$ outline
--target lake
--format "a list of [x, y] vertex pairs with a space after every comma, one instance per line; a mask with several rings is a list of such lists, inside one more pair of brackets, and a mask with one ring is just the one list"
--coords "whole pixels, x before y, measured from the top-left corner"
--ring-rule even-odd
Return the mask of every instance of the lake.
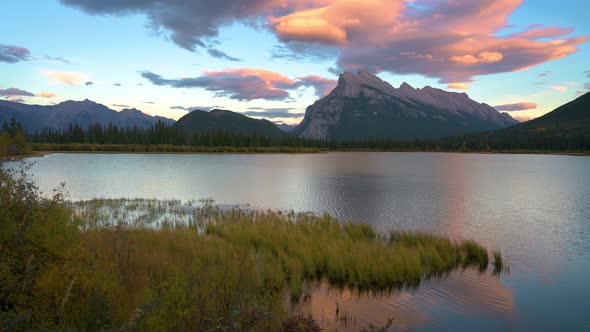
[[[48, 193], [61, 182], [65, 182], [71, 199], [110, 198], [132, 197], [188, 200], [210, 198], [221, 204], [249, 205], [254, 208], [306, 211], [331, 214], [344, 220], [368, 222], [381, 231], [396, 229], [429, 231], [456, 239], [474, 239], [493, 249], [500, 249], [510, 267], [510, 273], [496, 277], [471, 270], [457, 271], [445, 278], [427, 281], [418, 290], [405, 290], [378, 298], [338, 292], [322, 287], [317, 289], [312, 300], [305, 305], [323, 325], [353, 330], [369, 322], [382, 323], [393, 317], [393, 328], [404, 330], [514, 330], [521, 331], [590, 330], [590, 188], [590, 157], [572, 156], [429, 153], [366, 153], [276, 154], [53, 154], [36, 159], [31, 171], [43, 191]], [[350, 316], [349, 321], [334, 321], [335, 302]]]

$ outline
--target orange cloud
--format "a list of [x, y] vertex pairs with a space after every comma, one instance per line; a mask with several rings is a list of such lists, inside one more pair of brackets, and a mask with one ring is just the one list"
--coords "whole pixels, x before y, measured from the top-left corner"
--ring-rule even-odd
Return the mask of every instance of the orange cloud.
[[506, 26], [508, 16], [521, 4], [523, 0], [458, 0], [443, 2], [427, 0], [414, 0], [411, 7], [405, 0], [374, 0], [368, 1], [335, 0], [318, 4], [310, 0], [304, 9], [294, 11], [282, 16], [270, 18], [271, 27], [283, 42], [311, 42], [341, 49], [338, 64], [341, 69], [350, 70], [388, 71], [399, 74], [418, 74], [438, 78], [444, 83], [472, 82], [474, 76], [523, 70], [548, 61], [562, 58], [577, 51], [577, 47], [588, 40], [586, 36], [540, 41], [536, 39], [561, 36], [571, 33], [573, 28], [550, 27], [546, 28], [533, 28], [522, 33], [499, 37], [496, 32]]
[[498, 52], [483, 52], [476, 56], [470, 54], [461, 56], [453, 56], [449, 58], [452, 62], [460, 63], [461, 64], [470, 65], [478, 63], [490, 63], [500, 61], [503, 59], [503, 54]]
[[53, 98], [57, 96], [56, 94], [47, 92], [41, 92], [43, 93], [38, 93], [34, 96], [45, 98]]
[[389, 29], [396, 26], [397, 19], [400, 15], [404, 5], [403, 1], [379, 0], [354, 1], [348, 0], [320, 1], [323, 6], [311, 9], [300, 10], [281, 17], [271, 17], [270, 22], [276, 33], [282, 41], [297, 41], [314, 42], [337, 45], [345, 45], [356, 40], [357, 36], [369, 37], [376, 42], [381, 35], [373, 33], [380, 28], [385, 35]]
[[70, 85], [81, 85], [88, 81], [88, 75], [84, 73], [78, 72], [56, 71], [45, 70], [41, 70], [40, 74], [57, 83], [60, 83]]
[[567, 91], [568, 87], [563, 85], [556, 85], [548, 87], [556, 91], [563, 92]]
[[470, 86], [468, 84], [462, 83], [452, 83], [447, 85], [448, 88], [453, 89], [465, 90], [469, 89]]

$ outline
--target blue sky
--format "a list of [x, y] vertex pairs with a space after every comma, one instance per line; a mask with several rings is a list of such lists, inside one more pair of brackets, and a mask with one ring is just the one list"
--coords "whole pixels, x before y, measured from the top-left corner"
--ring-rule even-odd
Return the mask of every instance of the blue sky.
[[[535, 108], [510, 113], [523, 118], [539, 116], [587, 91], [590, 76], [590, 43], [583, 38], [590, 34], [584, 1], [531, 1], [501, 0], [494, 17], [489, 16], [491, 1], [482, 1], [479, 7], [468, 1], [456, 0], [453, 9], [460, 14], [463, 10], [474, 18], [459, 25], [444, 20], [434, 21], [426, 16], [445, 12], [445, 2], [417, 0], [411, 5], [401, 0], [366, 0], [367, 14], [362, 11], [363, 2], [312, 0], [305, 5], [291, 4], [278, 6], [271, 0], [256, 0], [245, 12], [221, 7], [206, 13], [212, 22], [188, 27], [177, 25], [200, 8], [172, 0], [165, 14], [173, 16], [171, 20], [146, 1], [106, 1], [104, 7], [88, 0], [40, 1], [39, 0], [3, 1], [0, 17], [0, 46], [24, 48], [30, 52], [15, 62], [0, 61], [0, 89], [17, 88], [34, 94], [51, 93], [54, 97], [6, 95], [6, 99], [22, 99], [25, 103], [48, 104], [69, 100], [91, 99], [115, 109], [134, 107], [150, 114], [178, 118], [187, 112], [174, 107], [220, 107], [240, 112], [281, 110], [295, 115], [276, 118], [271, 120], [295, 123], [300, 120], [300, 114], [322, 94], [321, 90], [337, 79], [336, 73], [345, 69], [371, 69], [394, 86], [407, 82], [415, 87], [430, 86], [467, 93], [474, 99], [494, 106], [521, 103], [536, 104]], [[421, 22], [439, 24], [442, 32], [437, 32], [424, 23], [409, 28], [399, 22]], [[146, 72], [157, 74], [164, 79], [159, 85], [141, 75]], [[207, 52], [213, 48], [239, 60], [211, 56]], [[403, 40], [393, 31], [399, 28], [412, 30], [404, 35], [415, 40]], [[370, 8], [378, 8], [380, 13], [392, 8], [392, 18], [377, 16]], [[482, 39], [456, 41], [458, 36], [464, 36], [467, 31]], [[455, 52], [435, 64], [439, 52]], [[180, 78], [193, 78], [195, 83], [179, 86]], [[453, 40], [453, 44], [432, 45], [438, 40]], [[464, 90], [451, 89], [450, 85], [468, 87]], [[554, 32], [544, 29], [549, 27], [568, 31]], [[513, 35], [528, 31], [536, 36]], [[554, 47], [562, 41], [567, 47]], [[281, 49], [286, 56], [276, 56]]]

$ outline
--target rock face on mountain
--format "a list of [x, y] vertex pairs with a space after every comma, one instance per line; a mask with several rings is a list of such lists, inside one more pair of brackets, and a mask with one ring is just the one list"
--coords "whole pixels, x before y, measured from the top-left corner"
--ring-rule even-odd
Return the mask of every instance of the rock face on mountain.
[[226, 110], [215, 109], [208, 112], [204, 111], [192, 111], [181, 118], [177, 121], [177, 125], [181, 127], [184, 131], [191, 134], [208, 132], [221, 130], [234, 133], [251, 134], [255, 133], [258, 135], [273, 138], [279, 138], [287, 135], [273, 123], [267, 120], [262, 120], [254, 119], [238, 113]]
[[66, 101], [52, 106], [31, 105], [0, 100], [0, 123], [7, 122], [13, 117], [21, 124], [27, 133], [33, 133], [45, 127], [49, 127], [55, 129], [67, 129], [70, 124], [85, 127], [98, 123], [102, 125], [112, 124], [121, 127], [130, 127], [134, 126], [145, 127], [149, 127], [159, 121], [167, 123], [174, 123], [174, 120], [157, 116], [151, 116], [136, 109], [125, 109], [120, 112], [118, 112], [105, 106], [86, 99], [83, 101]]
[[500, 128], [519, 123], [506, 113], [501, 113], [488, 105], [471, 100], [466, 93], [455, 93], [433, 88], [428, 86], [417, 90], [405, 82], [397, 89], [378, 77], [362, 70], [357, 74], [346, 72], [340, 76], [337, 87], [328, 95], [307, 108], [304, 119], [292, 132], [300, 137], [311, 138], [355, 139], [397, 139], [434, 138]]

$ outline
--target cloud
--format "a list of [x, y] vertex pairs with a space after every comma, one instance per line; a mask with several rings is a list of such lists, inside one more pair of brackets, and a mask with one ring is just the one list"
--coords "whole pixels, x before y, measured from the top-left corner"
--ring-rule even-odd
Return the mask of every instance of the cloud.
[[510, 112], [520, 111], [532, 109], [536, 109], [538, 105], [536, 103], [532, 102], [520, 102], [518, 103], [506, 104], [502, 105], [494, 106], [495, 109], [499, 111]]
[[319, 91], [324, 92], [331, 80], [325, 79], [318, 76], [308, 76], [297, 79], [292, 79], [281, 74], [273, 71], [263, 69], [243, 68], [238, 68], [234, 69], [229, 69], [213, 71], [205, 71], [202, 76], [173, 79], [167, 79], [157, 74], [150, 72], [144, 72], [140, 74], [154, 85], [164, 86], [168, 86], [176, 88], [203, 88], [209, 91], [212, 91], [221, 96], [226, 96], [232, 99], [243, 100], [265, 99], [268, 100], [284, 100], [290, 97], [288, 90], [292, 90], [302, 86], [310, 86]]
[[8, 98], [7, 100], [12, 102], [21, 103], [25, 102], [23, 98], [17, 97], [11, 97], [13, 98]]
[[[452, 56], [448, 59], [452, 62], [465, 65], [471, 65], [479, 63], [491, 63], [501, 61], [504, 57], [502, 53], [496, 52], [482, 52], [481, 54], [475, 55], [468, 54], [459, 56]], [[432, 59], [432, 55], [429, 55], [428, 59]]]
[[7, 97], [21, 96], [32, 97], [36, 95], [32, 93], [24, 90], [12, 87], [13, 88], [4, 89], [0, 89], [0, 96]]
[[294, 41], [288, 41], [274, 46], [271, 52], [271, 58], [278, 59], [283, 59], [300, 62], [302, 61], [323, 62], [327, 59], [336, 58], [339, 53], [336, 48], [326, 47], [316, 43], [309, 43]]
[[337, 81], [333, 79], [329, 79], [316, 75], [310, 75], [303, 77], [298, 77], [299, 85], [304, 86], [313, 87], [318, 97], [322, 97], [326, 95], [334, 89], [337, 83]]
[[546, 71], [542, 72], [537, 76], [542, 77], [543, 77], [548, 75], [552, 73], [551, 71]]
[[188, 112], [197, 111], [210, 111], [210, 110], [218, 108], [219, 109], [224, 108], [220, 106], [192, 106], [188, 107], [178, 106], [173, 106], [169, 108], [171, 109], [178, 110], [184, 110]]
[[538, 39], [548, 38], [559, 37], [571, 34], [574, 30], [574, 27], [564, 28], [556, 26], [541, 28], [535, 27], [537, 26], [529, 27], [529, 30], [513, 34], [508, 36], [513, 38]]
[[40, 58], [39, 58], [40, 60], [53, 61], [60, 62], [64, 64], [71, 65], [72, 65], [76, 64], [71, 61], [62, 57], [56, 57], [47, 55]]
[[586, 74], [586, 78], [590, 78], [590, 70], [588, 70], [584, 72]]
[[421, 74], [428, 77], [438, 78], [441, 83], [471, 82], [475, 76], [523, 70], [548, 61], [562, 58], [577, 51], [577, 46], [588, 40], [587, 36], [553, 39], [539, 42], [538, 37], [549, 37], [569, 33], [571, 29], [545, 28], [534, 28], [516, 35], [499, 36], [498, 32], [506, 25], [507, 17], [523, 2], [519, 0], [487, 0], [477, 1], [465, 0], [443, 1], [421, 0], [408, 1], [383, 0], [355, 1], [334, 0], [317, 2], [307, 8], [284, 15], [271, 18], [271, 27], [282, 41], [296, 41], [320, 44], [341, 50], [337, 64], [343, 70], [356, 70], [363, 69], [374, 72], [385, 71], [396, 74]]
[[12, 63], [16, 63], [22, 61], [26, 61], [30, 59], [30, 51], [23, 47], [11, 45], [0, 44], [0, 62]]
[[131, 106], [124, 104], [113, 104], [110, 106], [121, 108], [131, 108]]
[[148, 26], [155, 31], [162, 33], [177, 45], [188, 50], [194, 50], [198, 47], [205, 47], [208, 40], [217, 36], [220, 26], [228, 24], [236, 20], [242, 20], [265, 16], [271, 6], [280, 6], [279, 1], [275, 0], [250, 0], [246, 2], [242, 0], [209, 1], [163, 0], [158, 1], [150, 0], [128, 0], [106, 1], [84, 0], [60, 0], [65, 5], [80, 9], [90, 14], [111, 15], [120, 15], [143, 14], [148, 18]]
[[550, 88], [556, 91], [563, 92], [567, 91], [568, 87], [563, 85], [554, 85], [549, 87]]
[[281, 118], [298, 118], [302, 117], [306, 114], [302, 112], [289, 112], [293, 108], [268, 108], [252, 107], [251, 109], [255, 109], [260, 111], [247, 111], [240, 113], [249, 116], [262, 117], [270, 119]]
[[89, 86], [93, 85], [95, 83], [91, 81], [88, 81], [84, 83], [84, 85]]
[[221, 60], [235, 61], [233, 62], [242, 61], [238, 58], [232, 57], [228, 55], [222, 51], [212, 48], [208, 48], [210, 49], [207, 49], [208, 54], [216, 58], [223, 59]]
[[42, 93], [38, 93], [34, 96], [38, 97], [45, 98], [53, 98], [57, 97], [57, 95], [53, 93], [45, 92], [40, 92]]
[[113, 85], [119, 87], [123, 85], [119, 83], [114, 83]]
[[156, 104], [156, 102], [152, 101], [142, 101], [142, 103], [149, 104]]
[[41, 75], [42, 75], [57, 83], [60, 83], [70, 85], [80, 85], [85, 84], [88, 80], [88, 75], [84, 73], [78, 72], [59, 71], [41, 70]]
[[586, 90], [590, 90], [590, 83], [585, 83], [584, 87]]
[[[500, 35], [501, 30], [507, 26], [508, 17], [522, 4], [523, 0], [455, 0], [451, 1], [429, 0], [368, 0], [362, 1], [340, 0], [251, 0], [246, 3], [242, 0], [209, 1], [159, 0], [121, 0], [117, 1], [61, 0], [63, 4], [94, 14], [111, 15], [145, 14], [151, 28], [162, 33], [179, 46], [189, 50], [200, 48], [209, 49], [208, 44], [218, 36], [219, 27], [239, 21], [268, 29], [276, 35], [283, 45], [272, 56], [295, 56], [298, 49], [312, 50], [311, 54], [325, 54], [337, 57], [337, 66], [343, 70], [367, 70], [373, 72], [386, 71], [395, 74], [419, 74], [438, 79], [442, 83], [471, 82], [476, 76], [524, 70], [549, 61], [563, 58], [577, 51], [579, 45], [587, 41], [589, 36], [563, 37], [573, 33], [573, 27], [547, 27], [532, 25], [526, 30], [510, 35]], [[292, 52], [284, 52], [285, 48], [292, 48]]]
[[464, 83], [452, 83], [447, 85], [447, 87], [451, 89], [465, 90], [469, 89], [470, 86], [468, 84]]

